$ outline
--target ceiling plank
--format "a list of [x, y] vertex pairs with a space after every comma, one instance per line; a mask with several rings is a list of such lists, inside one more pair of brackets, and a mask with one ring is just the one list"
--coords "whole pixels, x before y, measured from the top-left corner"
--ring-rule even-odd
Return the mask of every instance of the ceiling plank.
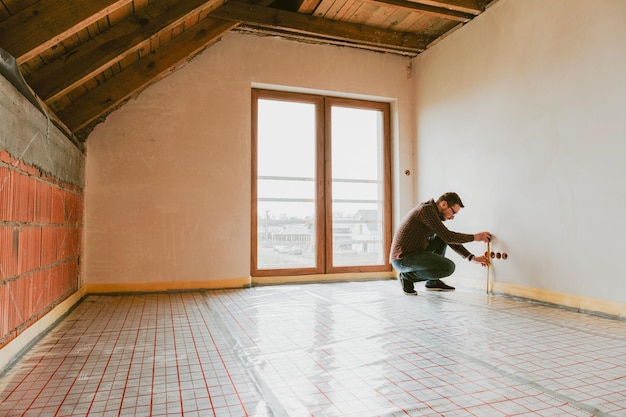
[[472, 14], [466, 13], [439, 7], [416, 3], [412, 1], [402, 0], [360, 0], [362, 1], [377, 4], [391, 6], [397, 9], [413, 12], [416, 12], [426, 14], [460, 22], [467, 22], [476, 16]]
[[112, 110], [132, 95], [158, 80], [167, 72], [183, 61], [199, 52], [208, 45], [218, 40], [224, 34], [236, 27], [238, 23], [208, 17], [173, 40], [163, 45], [156, 51], [137, 61], [123, 71], [79, 98], [68, 106], [56, 112], [58, 117], [63, 120], [70, 130], [75, 133], [96, 119]]
[[57, 44], [74, 33], [106, 16], [110, 12], [131, 2], [133, 0], [67, 0], [63, 1], [55, 0], [43, 0], [23, 10], [0, 23], [0, 45], [16, 58], [19, 65]]
[[112, 65], [122, 60], [130, 53], [140, 48], [145, 40], [167, 27], [174, 26], [184, 21], [189, 15], [196, 14], [207, 6], [205, 0], [190, 0], [183, 2], [176, 0], [162, 0], [141, 10], [134, 15], [114, 26], [109, 30], [79, 46], [65, 56], [50, 63], [31, 75], [25, 77], [29, 84], [41, 99], [47, 102], [53, 101]]
[[4, 8], [6, 8], [8, 15], [13, 15], [17, 13], [21, 10], [37, 2], [39, 0], [2, 0], [2, 4]]
[[331, 43], [350, 42], [355, 44], [368, 45], [405, 52], [419, 53], [426, 49], [430, 39], [408, 32], [401, 32], [359, 24], [328, 19], [270, 8], [262, 7], [231, 0], [211, 13], [211, 16], [243, 23], [247, 25], [273, 29], [300, 34], [312, 35]]
[[481, 13], [485, 10], [484, 0], [414, 0], [418, 3], [424, 4], [447, 9], [470, 13], [474, 15], [477, 15]]

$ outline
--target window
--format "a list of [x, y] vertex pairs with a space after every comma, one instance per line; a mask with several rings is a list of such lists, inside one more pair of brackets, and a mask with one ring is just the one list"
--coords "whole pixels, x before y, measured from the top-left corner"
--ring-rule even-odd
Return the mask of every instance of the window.
[[391, 235], [390, 214], [389, 105], [384, 103], [254, 89], [253, 93], [252, 234], [252, 276], [317, 274], [324, 273], [389, 271], [388, 256]]

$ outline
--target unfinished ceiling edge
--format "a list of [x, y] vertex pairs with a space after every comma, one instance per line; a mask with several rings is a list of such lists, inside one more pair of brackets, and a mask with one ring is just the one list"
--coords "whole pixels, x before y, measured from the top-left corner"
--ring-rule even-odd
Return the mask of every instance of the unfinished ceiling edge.
[[333, 40], [332, 42], [327, 38], [281, 31], [261, 27], [257, 27], [246, 25], [240, 25], [231, 32], [262, 37], [272, 37], [288, 41], [299, 42], [314, 45], [341, 47], [346, 47], [358, 50], [380, 53], [388, 53], [402, 56], [413, 57], [424, 51], [399, 49], [383, 45], [379, 46], [367, 44], [352, 43], [348, 41], [343, 41]]

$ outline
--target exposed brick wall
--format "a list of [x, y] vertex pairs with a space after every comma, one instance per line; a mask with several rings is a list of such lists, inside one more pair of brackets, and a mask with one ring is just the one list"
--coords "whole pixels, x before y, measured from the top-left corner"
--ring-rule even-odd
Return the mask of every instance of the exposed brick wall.
[[78, 186], [63, 182], [32, 167], [13, 157], [6, 151], [0, 149], [0, 349], [62, 301], [78, 290], [80, 283], [80, 260], [82, 252], [83, 204], [83, 190]]

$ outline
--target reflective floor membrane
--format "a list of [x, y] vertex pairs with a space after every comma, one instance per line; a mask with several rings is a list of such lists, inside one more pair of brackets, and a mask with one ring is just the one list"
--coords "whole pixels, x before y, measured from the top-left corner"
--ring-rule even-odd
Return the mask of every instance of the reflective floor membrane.
[[117, 296], [89, 296], [38, 342], [21, 359], [0, 377], [0, 416], [277, 416], [354, 416], [626, 416], [626, 322], [478, 292], [427, 292], [418, 284], [419, 297], [404, 296], [397, 281], [376, 281], [257, 287], [249, 289]]

